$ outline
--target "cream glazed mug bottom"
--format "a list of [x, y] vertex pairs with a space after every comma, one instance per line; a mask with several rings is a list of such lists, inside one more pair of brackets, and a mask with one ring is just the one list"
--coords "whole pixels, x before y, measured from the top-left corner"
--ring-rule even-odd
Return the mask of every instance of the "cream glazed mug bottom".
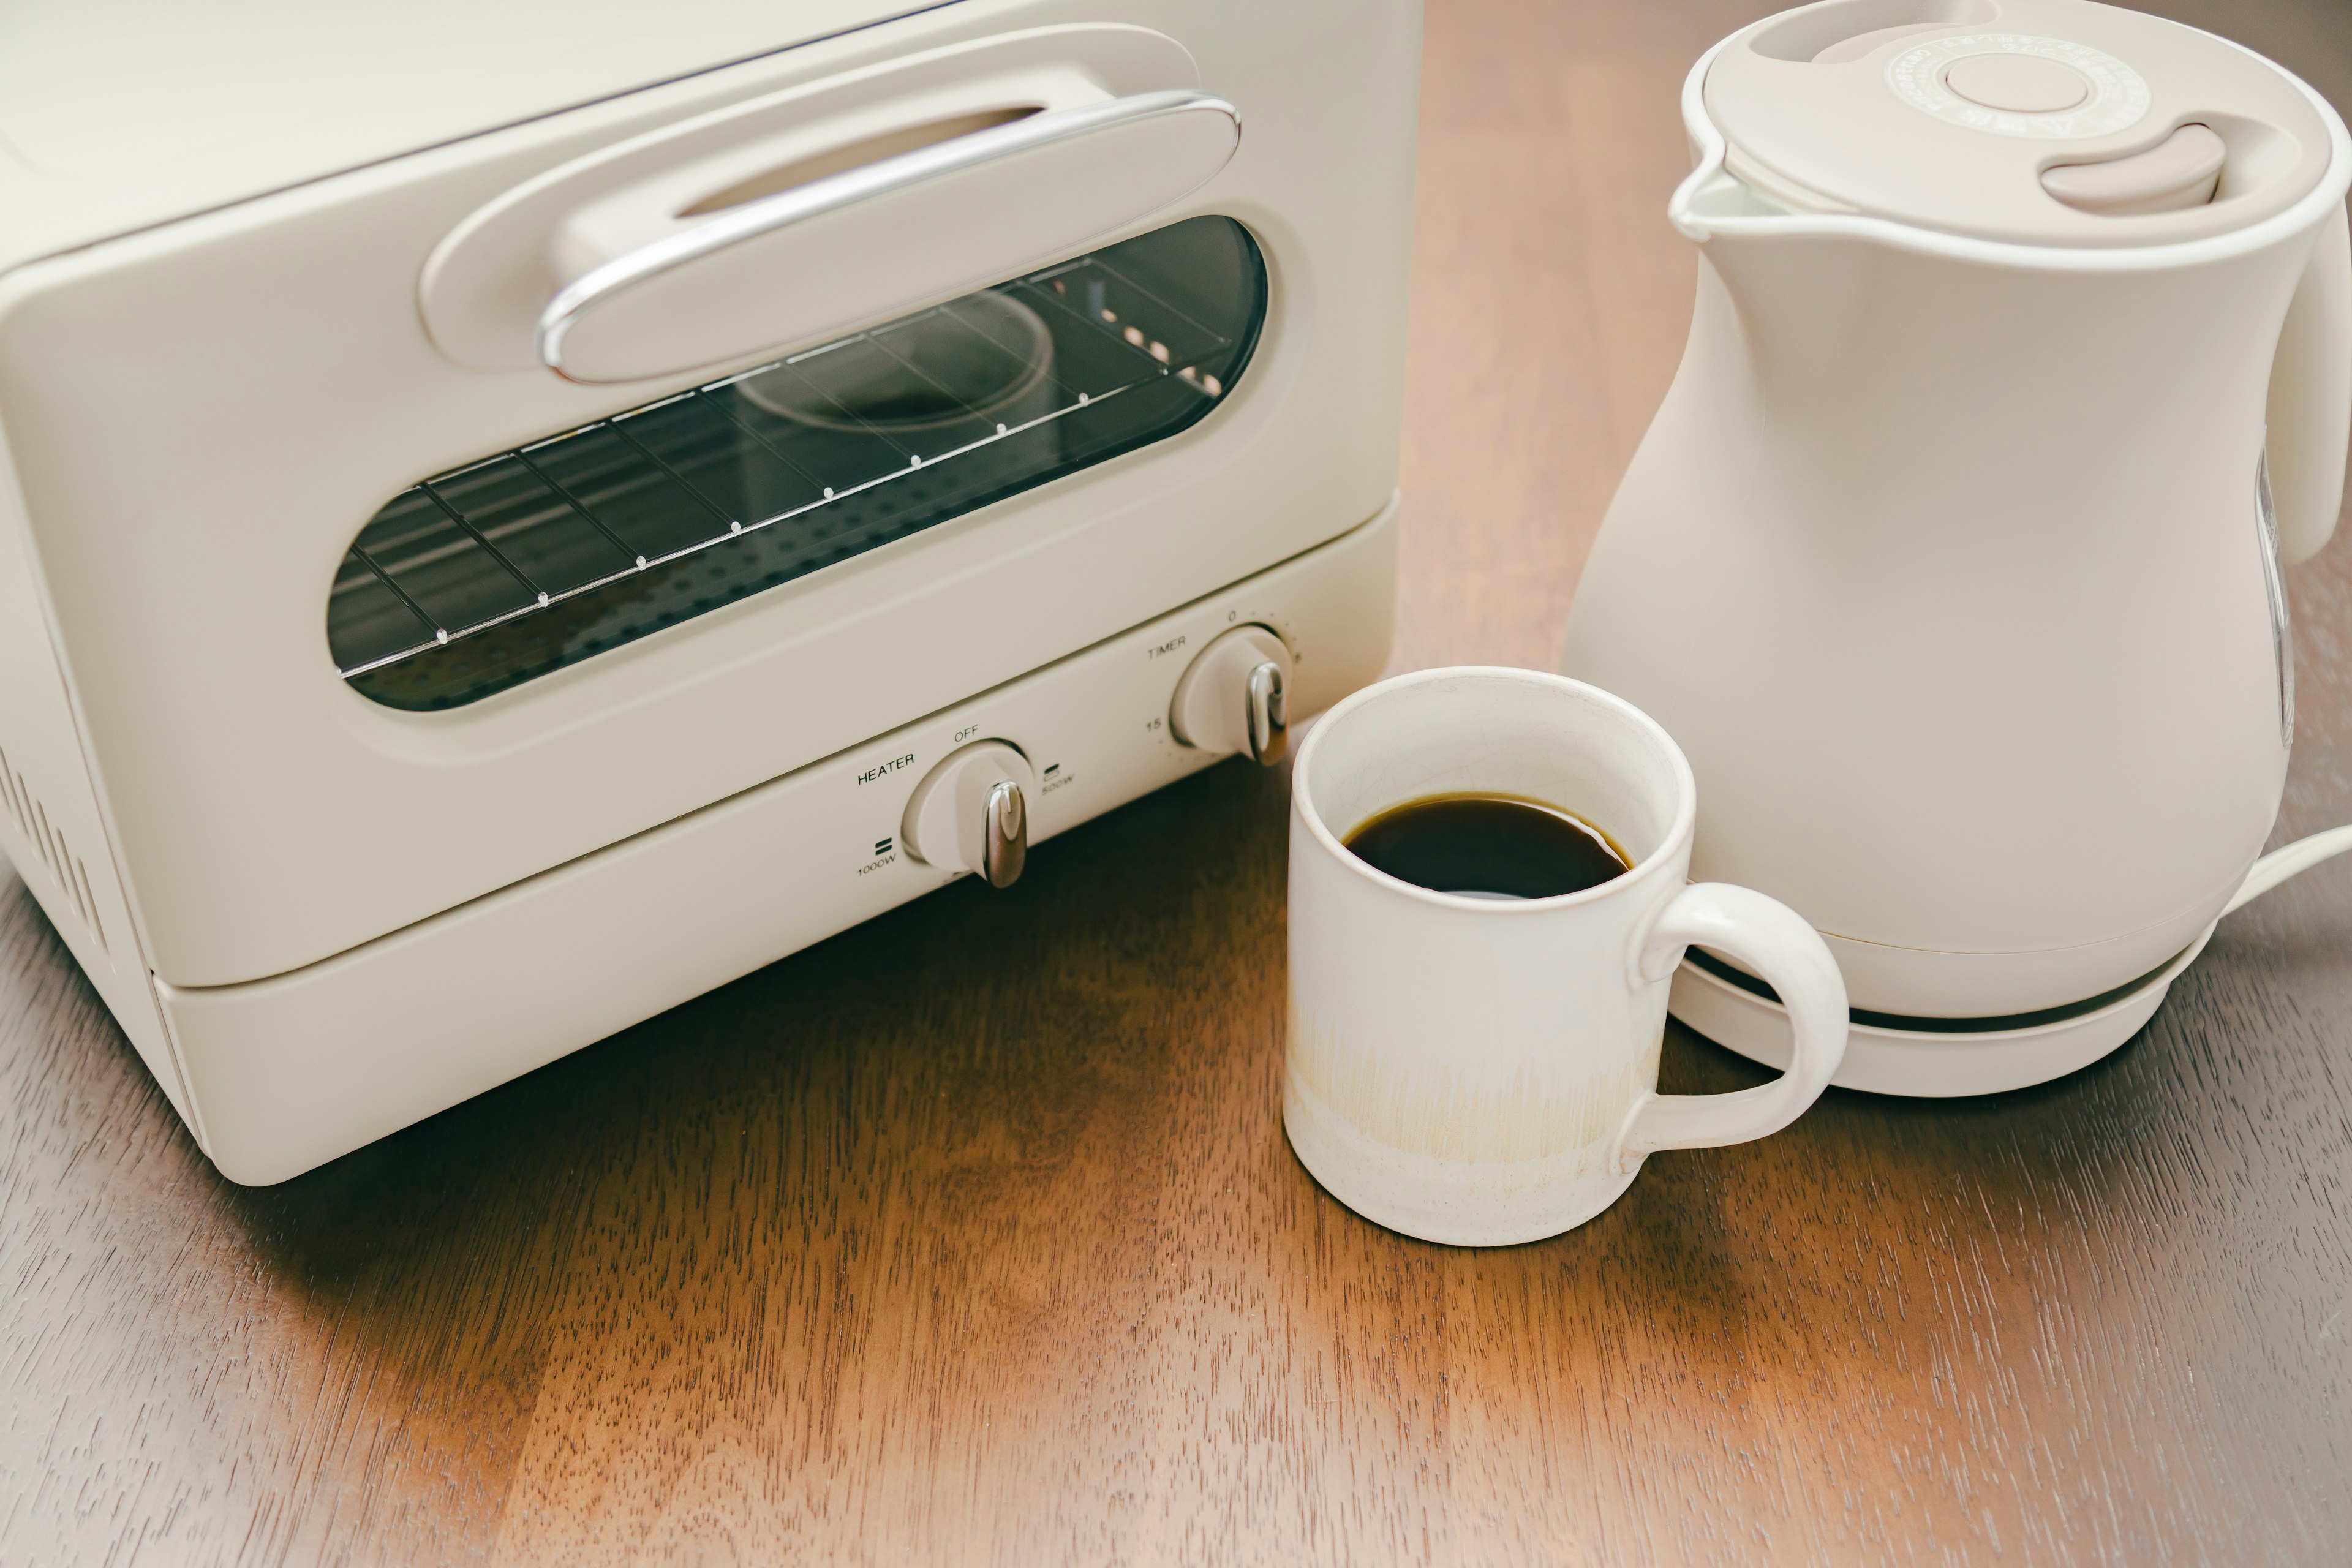
[[[1849, 1018], [1843, 984], [1827, 945], [1796, 912], [1751, 889], [1686, 882], [1697, 801], [1691, 767], [1664, 728], [1620, 698], [1565, 677], [1513, 668], [1423, 670], [1371, 686], [1337, 705], [1313, 727], [1295, 763], [1289, 844], [1289, 1011], [1283, 1121], [1297, 1157], [1328, 1191], [1361, 1215], [1412, 1237], [1458, 1246], [1509, 1245], [1551, 1237], [1594, 1217], [1626, 1190], [1650, 1152], [1743, 1142], [1781, 1130], [1814, 1102], [1843, 1058]], [[1629, 871], [1585, 891], [1537, 900], [1469, 896], [1422, 888], [1379, 871], [1344, 847], [1343, 838], [1373, 816], [1417, 798], [1467, 793], [1517, 796], [1568, 809], [1601, 828], [1633, 860]], [[1688, 944], [1722, 952], [1774, 985], [1795, 1024], [1792, 1063], [1775, 1082], [1717, 1096], [1661, 1096], [1654, 1090], [1671, 981]]]

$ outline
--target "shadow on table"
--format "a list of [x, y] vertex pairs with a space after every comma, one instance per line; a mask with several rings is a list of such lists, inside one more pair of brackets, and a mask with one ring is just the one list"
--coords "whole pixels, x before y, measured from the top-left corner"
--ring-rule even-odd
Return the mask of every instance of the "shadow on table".
[[1187, 1037], [1254, 1040], [1242, 1068], [1265, 1076], [1278, 1039], [1286, 776], [1222, 765], [1038, 847], [1020, 884], [998, 892], [968, 880], [934, 893], [281, 1185], [244, 1190], [214, 1176], [218, 1202], [273, 1279], [342, 1327], [397, 1347], [449, 1341], [436, 1353], [402, 1353], [413, 1375], [436, 1382], [604, 1319], [698, 1314], [714, 1332], [757, 1334], [740, 1317], [774, 1296], [963, 1288], [1015, 1313], [1025, 1298], [1067, 1286], [1016, 1277], [1040, 1230], [1110, 1224], [1151, 1197], [1121, 1170], [1165, 1134], [1154, 1119], [1202, 1068], [1181, 1050]]

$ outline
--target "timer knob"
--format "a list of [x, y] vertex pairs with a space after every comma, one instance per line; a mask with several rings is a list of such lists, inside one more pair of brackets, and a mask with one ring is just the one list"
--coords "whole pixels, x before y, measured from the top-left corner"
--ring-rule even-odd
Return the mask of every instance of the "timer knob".
[[1287, 692], [1292, 672], [1292, 656], [1281, 637], [1264, 625], [1246, 625], [1223, 633], [1194, 658], [1179, 681], [1171, 707], [1170, 724], [1177, 739], [1187, 745], [1219, 752], [1244, 752], [1266, 766], [1280, 763], [1286, 750]]
[[1004, 741], [992, 739], [971, 742], [938, 763], [916, 787], [902, 819], [901, 842], [912, 858], [943, 870], [974, 872], [997, 888], [1010, 886], [1024, 868], [1027, 839], [1027, 797], [1036, 791], [1035, 776], [1023, 752]]

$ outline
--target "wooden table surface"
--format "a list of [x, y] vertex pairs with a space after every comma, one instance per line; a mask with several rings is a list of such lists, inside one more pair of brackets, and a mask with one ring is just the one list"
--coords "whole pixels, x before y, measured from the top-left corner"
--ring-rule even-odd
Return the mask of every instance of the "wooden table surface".
[[[1790, 1132], [1748, 1147], [1657, 1156], [1623, 1202], [1577, 1232], [1513, 1250], [1454, 1251], [1384, 1233], [1325, 1197], [1290, 1155], [1279, 1126], [1286, 779], [1228, 763], [1042, 847], [1009, 894], [960, 884], [284, 1186], [248, 1192], [211, 1171], [13, 878], [0, 897], [0, 1563], [2347, 1563], [2352, 1540], [2352, 862], [2313, 873], [2230, 920], [2144, 1034], [2108, 1061], [2046, 1088], [1969, 1102], [1912, 1102], [1833, 1090]], [[1398, 668], [1475, 660], [1549, 666], [1588, 540], [1677, 359], [1695, 264], [1662, 214], [1685, 162], [1675, 89], [1692, 58], [1756, 10], [1736, 4], [1442, 0], [1429, 15], [1404, 484], [1409, 501]], [[2352, 819], [2352, 542], [2294, 575], [2303, 714], [2281, 837]], [[2352, 105], [2352, 9], [2328, 0], [2198, 0], [2171, 9], [2273, 54]], [[1668, 1089], [1729, 1089], [1759, 1072], [1676, 1027], [1664, 1052]]]

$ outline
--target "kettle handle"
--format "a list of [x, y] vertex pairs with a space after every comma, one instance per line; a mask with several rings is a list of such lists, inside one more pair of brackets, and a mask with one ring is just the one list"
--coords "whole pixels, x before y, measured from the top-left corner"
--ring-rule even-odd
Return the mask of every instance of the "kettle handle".
[[2326, 544], [2335, 531], [2345, 491], [2347, 435], [2352, 433], [2352, 230], [2341, 204], [2322, 222], [2284, 322], [2268, 385], [2266, 466], [2275, 512], [2280, 556], [2289, 564], [2306, 559]]

